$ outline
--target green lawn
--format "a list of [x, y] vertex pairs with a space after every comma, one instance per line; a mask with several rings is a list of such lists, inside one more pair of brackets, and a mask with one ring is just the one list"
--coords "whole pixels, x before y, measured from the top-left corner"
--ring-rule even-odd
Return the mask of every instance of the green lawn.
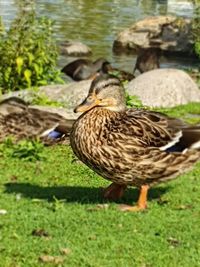
[[[120, 212], [117, 207], [119, 203], [109, 203], [102, 200], [100, 187], [104, 187], [110, 184], [82, 164], [74, 160], [70, 147], [66, 146], [44, 147], [45, 159], [35, 162], [27, 162], [10, 156], [5, 153], [0, 156], [0, 208], [8, 212], [4, 215], [0, 215], [0, 267], [59, 266], [88, 267], [200, 267], [200, 163], [190, 172], [169, 183], [159, 185], [151, 189], [149, 195], [149, 209], [145, 212], [134, 213]], [[133, 204], [137, 199], [137, 189], [129, 188], [120, 203]], [[185, 117], [188, 106], [180, 112], [179, 108], [170, 111]], [[199, 109], [194, 112], [200, 114], [200, 104]]]

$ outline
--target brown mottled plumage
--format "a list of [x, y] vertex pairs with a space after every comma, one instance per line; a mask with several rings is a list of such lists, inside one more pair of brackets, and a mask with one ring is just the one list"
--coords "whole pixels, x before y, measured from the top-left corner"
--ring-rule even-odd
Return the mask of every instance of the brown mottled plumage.
[[[29, 107], [27, 103], [21, 99], [16, 97], [12, 97], [2, 101], [0, 104], [0, 143], [6, 138], [12, 135], [16, 141], [25, 138], [39, 138], [46, 144], [51, 144], [62, 141], [64, 142], [68, 140], [70, 131], [74, 120], [68, 120], [58, 114], [40, 110], [35, 108]], [[61, 138], [49, 138], [48, 135], [50, 132], [55, 130], [60, 133]]]
[[112, 181], [112, 183], [105, 192], [105, 196], [109, 198], [117, 198], [121, 197], [126, 186], [136, 186], [141, 189], [140, 198], [136, 207], [123, 207], [124, 210], [138, 210], [146, 208], [146, 201], [148, 188], [157, 183], [170, 180], [191, 169], [195, 162], [199, 160], [200, 154], [200, 126], [193, 127], [189, 126], [179, 119], [172, 118], [160, 113], [136, 108], [127, 109], [125, 105], [125, 93], [118, 79], [106, 75], [102, 75], [93, 81], [87, 97], [75, 110], [75, 112], [84, 112], [77, 120], [73, 126], [70, 138], [70, 142], [73, 150], [77, 157], [93, 170], [106, 179]]

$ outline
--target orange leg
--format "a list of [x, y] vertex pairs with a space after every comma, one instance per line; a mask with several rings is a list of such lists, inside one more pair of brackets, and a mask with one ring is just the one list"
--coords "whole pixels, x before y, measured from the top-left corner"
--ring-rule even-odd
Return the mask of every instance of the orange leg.
[[103, 195], [104, 198], [111, 200], [116, 200], [120, 199], [123, 195], [126, 188], [126, 185], [121, 185], [114, 183], [112, 183], [112, 184], [108, 186], [109, 187], [105, 189]]
[[121, 206], [119, 207], [121, 211], [138, 211], [145, 210], [147, 207], [147, 196], [149, 187], [148, 185], [144, 185], [142, 186], [141, 186], [139, 198], [136, 206], [123, 205], [119, 205]]

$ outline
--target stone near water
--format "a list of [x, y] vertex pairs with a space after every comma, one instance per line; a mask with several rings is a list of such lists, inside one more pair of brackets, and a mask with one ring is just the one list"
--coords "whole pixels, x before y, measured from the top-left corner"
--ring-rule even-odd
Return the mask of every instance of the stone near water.
[[77, 114], [73, 112], [75, 106], [76, 106], [81, 103], [83, 99], [87, 96], [90, 87], [91, 81], [92, 80], [85, 80], [83, 81], [77, 82], [73, 82], [66, 84], [62, 85], [60, 84], [43, 86], [39, 87], [38, 91], [36, 92], [29, 89], [20, 90], [20, 91], [11, 92], [2, 96], [2, 100], [12, 96], [20, 97], [26, 101], [31, 103], [33, 99], [34, 99], [36, 95], [44, 95], [53, 101], [57, 101], [63, 103], [64, 107], [43, 106], [37, 105], [31, 106], [42, 110], [58, 113], [68, 119], [75, 119], [81, 114]]
[[186, 104], [190, 102], [200, 102], [200, 91], [197, 85], [187, 73], [181, 70], [175, 69], [156, 69], [142, 74], [127, 84], [126, 89], [130, 95], [137, 95], [144, 105], [152, 107], [172, 107], [177, 105]]
[[[200, 101], [200, 91], [198, 87], [189, 75], [185, 71], [174, 69], [158, 69], [149, 71], [138, 76], [126, 85], [126, 89], [130, 95], [137, 95], [141, 100], [144, 105], [155, 107], [171, 107], [177, 105]], [[42, 106], [38, 105], [34, 105], [35, 108], [57, 113], [68, 119], [75, 119], [81, 114], [74, 113], [73, 111], [76, 106], [82, 102], [87, 95], [91, 84], [91, 79], [78, 82], [72, 82], [67, 84], [49, 85], [40, 87], [37, 93], [38, 95], [45, 95], [51, 100], [61, 102], [65, 107]], [[31, 102], [36, 93], [28, 89], [3, 95], [3, 99], [13, 96], [17, 96], [22, 97], [26, 101]]]
[[87, 56], [92, 54], [92, 50], [86, 45], [80, 42], [76, 41], [67, 40], [67, 41], [61, 43], [60, 46], [60, 50], [62, 55], [75, 56]]
[[135, 23], [128, 28], [120, 32], [114, 42], [113, 47], [114, 52], [130, 51], [137, 52], [137, 48], [149, 48], [151, 47], [158, 48], [164, 51], [178, 54], [182, 53], [186, 54], [191, 55], [193, 50], [193, 41], [191, 33], [191, 20], [184, 18], [180, 18], [173, 16], [156, 16], [152, 17], [148, 17]]

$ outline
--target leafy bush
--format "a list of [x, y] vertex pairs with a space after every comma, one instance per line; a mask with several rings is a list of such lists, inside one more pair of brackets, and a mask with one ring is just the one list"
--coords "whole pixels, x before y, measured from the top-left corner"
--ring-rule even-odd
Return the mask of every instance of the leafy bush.
[[56, 68], [58, 53], [56, 44], [52, 34], [53, 34], [53, 22], [45, 17], [37, 18], [33, 7], [30, 3], [29, 8], [21, 8], [17, 17], [11, 24], [9, 30], [5, 30], [2, 23], [0, 23], [0, 77], [0, 88], [3, 93], [12, 90], [16, 90], [33, 86], [45, 85], [54, 82], [61, 82], [60, 73]]
[[195, 15], [192, 21], [192, 33], [194, 37], [194, 49], [196, 54], [200, 59], [200, 5], [196, 3]]

